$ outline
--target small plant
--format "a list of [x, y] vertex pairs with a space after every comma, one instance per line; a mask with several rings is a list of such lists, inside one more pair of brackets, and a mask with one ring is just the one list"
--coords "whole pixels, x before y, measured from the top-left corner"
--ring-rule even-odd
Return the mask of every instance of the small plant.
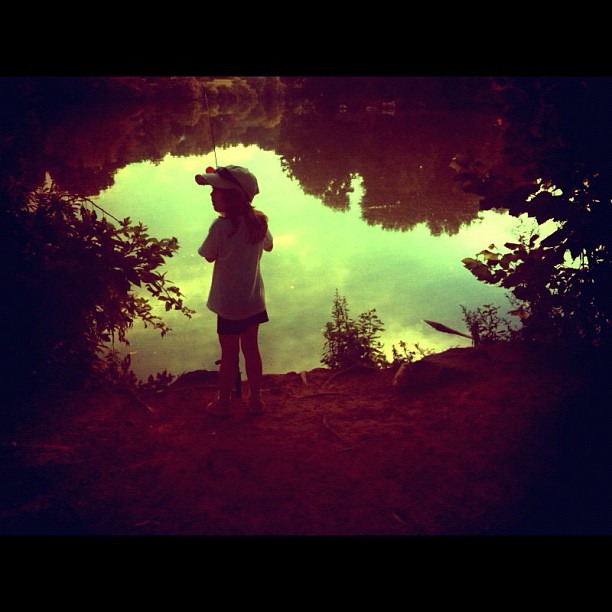
[[413, 347], [417, 350], [409, 350], [406, 342], [402, 340], [398, 341], [399, 348], [392, 344], [392, 361], [390, 364], [391, 367], [396, 367], [401, 365], [404, 363], [412, 363], [417, 354], [422, 357], [434, 353], [434, 350], [421, 348], [418, 343], [414, 343]]
[[414, 350], [409, 349], [407, 343], [402, 340], [398, 341], [398, 346], [392, 345], [392, 361], [388, 360], [383, 351], [383, 345], [379, 340], [378, 333], [384, 331], [383, 323], [376, 314], [376, 309], [372, 309], [360, 314], [356, 321], [350, 318], [346, 298], [340, 295], [336, 289], [332, 310], [333, 321], [327, 323], [323, 334], [325, 338], [325, 348], [320, 362], [332, 369], [337, 370], [359, 365], [381, 369], [391, 367], [398, 367], [404, 363], [410, 363], [414, 361], [416, 355], [425, 356], [435, 351], [421, 348], [418, 343], [414, 343]]
[[131, 353], [122, 356], [118, 350], [113, 348], [107, 351], [100, 360], [96, 364], [99, 370], [96, 380], [97, 385], [110, 388], [126, 388], [136, 392], [143, 392], [160, 391], [168, 388], [177, 377], [166, 370], [162, 372], [157, 372], [155, 376], [149, 375], [146, 382], [139, 380], [131, 367]]
[[499, 307], [489, 304], [485, 304], [482, 308], [478, 307], [475, 311], [470, 311], [462, 305], [463, 319], [469, 331], [475, 345], [500, 341], [508, 341], [516, 338], [518, 334], [518, 330], [512, 327], [511, 322], [498, 314]]
[[346, 296], [340, 296], [336, 289], [332, 310], [333, 321], [327, 323], [323, 334], [325, 339], [324, 352], [320, 362], [334, 370], [349, 367], [357, 364], [377, 368], [386, 367], [388, 363], [383, 351], [383, 346], [380, 342], [378, 333], [384, 331], [383, 323], [376, 314], [376, 309], [372, 309], [360, 314], [356, 320], [350, 319]]
[[129, 357], [120, 362], [114, 351], [116, 341], [128, 345], [126, 334], [136, 320], [157, 330], [163, 336], [171, 329], [153, 310], [148, 298], [141, 296], [145, 291], [165, 305], [165, 311], [176, 310], [190, 318], [194, 311], [185, 306], [182, 292], [158, 269], [180, 248], [176, 237], [159, 239], [150, 236], [145, 225], [115, 218], [90, 200], [81, 196], [62, 192], [53, 186], [30, 193], [11, 192], [3, 195], [3, 226], [9, 255], [7, 285], [12, 290], [4, 305], [8, 305], [7, 317], [14, 322], [5, 339], [7, 350], [11, 356], [12, 376], [18, 386], [31, 389], [34, 380], [42, 387], [51, 383], [68, 387], [94, 386], [116, 377], [121, 384], [136, 384], [130, 369]]

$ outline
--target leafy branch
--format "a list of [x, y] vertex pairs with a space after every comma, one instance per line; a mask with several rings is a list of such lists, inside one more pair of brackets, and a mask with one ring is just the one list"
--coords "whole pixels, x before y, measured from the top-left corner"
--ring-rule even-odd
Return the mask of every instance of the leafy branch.
[[612, 338], [612, 255], [609, 230], [612, 220], [612, 185], [610, 136], [612, 129], [609, 107], [612, 100], [612, 83], [609, 79], [536, 77], [501, 79], [494, 85], [500, 99], [500, 124], [503, 130], [505, 156], [500, 166], [484, 170], [472, 159], [453, 160], [458, 180], [465, 190], [481, 195], [480, 210], [504, 209], [517, 218], [526, 213], [540, 225], [550, 220], [557, 224], [556, 230], [540, 242], [536, 235], [503, 245], [510, 251], [503, 254], [491, 247], [462, 262], [481, 281], [510, 289], [515, 299], [523, 303], [516, 312], [521, 317], [526, 338], [545, 340], [563, 340], [567, 345], [609, 345]]
[[346, 297], [339, 295], [338, 290], [336, 290], [332, 308], [333, 321], [327, 323], [323, 334], [325, 339], [324, 352], [320, 362], [332, 369], [341, 369], [357, 364], [373, 367], [380, 367], [386, 363], [386, 359], [382, 350], [383, 346], [379, 341], [379, 332], [384, 331], [383, 325], [373, 309], [360, 314], [356, 320], [349, 317], [349, 311]]
[[9, 285], [15, 289], [11, 296], [9, 312], [19, 325], [9, 339], [16, 357], [13, 366], [22, 380], [29, 377], [77, 386], [99, 382], [110, 369], [108, 356], [116, 340], [129, 346], [126, 334], [137, 319], [156, 329], [164, 336], [171, 329], [160, 316], [154, 315], [150, 301], [141, 295], [143, 289], [165, 305], [166, 312], [173, 309], [190, 318], [194, 312], [184, 304], [184, 295], [159, 269], [179, 248], [177, 237], [158, 239], [150, 236], [147, 227], [140, 222], [134, 224], [129, 217], [120, 221], [87, 198], [59, 191], [52, 185], [38, 191], [15, 195], [4, 213], [5, 229], [14, 261], [9, 271]]
[[399, 346], [392, 345], [392, 362], [388, 361], [384, 353], [379, 333], [384, 331], [384, 325], [376, 313], [376, 309], [371, 309], [360, 314], [356, 319], [352, 319], [349, 314], [347, 299], [336, 290], [333, 302], [332, 311], [333, 321], [327, 322], [323, 334], [325, 339], [324, 350], [321, 363], [334, 370], [340, 370], [357, 365], [375, 368], [395, 367], [405, 362], [412, 362], [418, 353], [422, 356], [432, 353], [415, 343], [415, 351], [410, 350], [404, 341], [399, 341]]

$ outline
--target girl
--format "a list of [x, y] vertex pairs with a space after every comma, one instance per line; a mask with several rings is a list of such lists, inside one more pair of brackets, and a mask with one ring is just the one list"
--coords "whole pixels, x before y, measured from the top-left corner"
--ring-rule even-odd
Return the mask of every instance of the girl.
[[230, 165], [214, 169], [209, 167], [204, 174], [196, 175], [195, 179], [198, 184], [212, 186], [211, 199], [214, 210], [220, 215], [211, 225], [204, 241], [198, 250], [199, 254], [214, 265], [212, 281], [206, 307], [217, 314], [217, 331], [221, 348], [221, 361], [219, 375], [218, 397], [207, 406], [207, 411], [215, 416], [226, 417], [231, 416], [230, 395], [236, 377], [240, 350], [244, 356], [249, 389], [249, 410], [251, 414], [263, 414], [264, 406], [261, 396], [262, 362], [258, 344], [258, 333], [259, 325], [269, 320], [266, 309], [264, 286], [260, 269], [260, 261], [263, 251], [272, 251], [273, 243], [266, 215], [252, 206], [252, 199], [259, 191], [257, 180], [246, 168]]

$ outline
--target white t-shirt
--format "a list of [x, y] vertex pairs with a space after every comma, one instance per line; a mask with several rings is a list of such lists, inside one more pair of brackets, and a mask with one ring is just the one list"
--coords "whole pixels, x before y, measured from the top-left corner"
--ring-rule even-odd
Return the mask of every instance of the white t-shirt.
[[263, 241], [252, 245], [246, 241], [248, 237], [246, 223], [243, 217], [239, 217], [239, 225], [235, 235], [227, 237], [233, 230], [232, 222], [220, 216], [211, 225], [208, 233], [198, 251], [201, 256], [214, 263], [213, 275], [207, 305], [209, 309], [224, 318], [235, 320], [251, 317], [265, 310], [265, 291], [260, 269], [260, 262], [263, 250], [271, 251], [273, 247], [273, 240], [269, 229]]

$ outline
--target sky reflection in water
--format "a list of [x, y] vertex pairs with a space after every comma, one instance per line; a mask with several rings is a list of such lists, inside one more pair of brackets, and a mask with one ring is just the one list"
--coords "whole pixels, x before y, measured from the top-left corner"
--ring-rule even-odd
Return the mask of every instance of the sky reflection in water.
[[[492, 243], [500, 246], [515, 239], [516, 218], [490, 211], [454, 236], [432, 237], [424, 224], [405, 232], [385, 230], [362, 221], [359, 203], [363, 191], [357, 178], [349, 212], [341, 212], [325, 206], [316, 198], [303, 193], [298, 183], [282, 172], [280, 156], [253, 146], [239, 146], [216, 151], [219, 165], [234, 164], [248, 167], [258, 177], [260, 192], [253, 204], [268, 215], [275, 245], [273, 252], [263, 254], [262, 267], [270, 322], [260, 326], [260, 343], [265, 373], [282, 373], [319, 367], [324, 344], [323, 329], [330, 317], [335, 290], [346, 297], [351, 318], [374, 307], [386, 330], [380, 336], [389, 357], [392, 346], [402, 340], [412, 347], [417, 341], [422, 348], [439, 351], [456, 346], [471, 346], [468, 339], [437, 332], [424, 323], [423, 319], [435, 320], [465, 333], [461, 304], [471, 311], [488, 303], [499, 306], [503, 317], [511, 307], [505, 290], [479, 282], [461, 265], [462, 258], [472, 256]], [[196, 253], [215, 215], [210, 200], [210, 188], [196, 185], [193, 176], [215, 162], [212, 152], [209, 156], [175, 157], [168, 155], [160, 164], [145, 162], [129, 165], [117, 172], [114, 185], [93, 200], [113, 215], [143, 222], [155, 238], [178, 237], [180, 249], [164, 266], [167, 278], [181, 289], [187, 306], [197, 311], [191, 320], [176, 312], [166, 313], [161, 303], [155, 310], [173, 329], [164, 338], [137, 320], [128, 335], [134, 372], [141, 380], [164, 369], [176, 375], [200, 369], [215, 370], [220, 353], [216, 331], [216, 316], [205, 307], [213, 267]]]

